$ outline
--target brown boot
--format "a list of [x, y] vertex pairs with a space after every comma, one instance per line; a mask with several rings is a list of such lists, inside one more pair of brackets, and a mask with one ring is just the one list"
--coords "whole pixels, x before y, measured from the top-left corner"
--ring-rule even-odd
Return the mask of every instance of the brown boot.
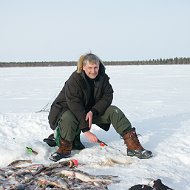
[[63, 158], [67, 158], [71, 156], [72, 144], [73, 143], [63, 139], [60, 139], [60, 146], [56, 152], [51, 155], [50, 160], [57, 162], [59, 160]]
[[138, 139], [137, 135], [135, 131], [135, 128], [133, 128], [125, 134], [123, 136], [124, 142], [127, 146], [127, 155], [130, 156], [135, 156], [141, 159], [147, 159], [151, 157], [152, 157], [152, 152], [148, 150], [145, 150], [140, 143]]

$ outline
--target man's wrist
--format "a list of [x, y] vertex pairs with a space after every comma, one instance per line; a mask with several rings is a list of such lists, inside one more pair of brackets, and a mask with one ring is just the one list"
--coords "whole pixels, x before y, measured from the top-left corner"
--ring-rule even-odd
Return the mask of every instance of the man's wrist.
[[81, 129], [83, 133], [84, 133], [90, 130], [90, 128], [88, 127]]
[[93, 116], [97, 116], [98, 115], [98, 111], [94, 108], [93, 108], [90, 110], [93, 114]]

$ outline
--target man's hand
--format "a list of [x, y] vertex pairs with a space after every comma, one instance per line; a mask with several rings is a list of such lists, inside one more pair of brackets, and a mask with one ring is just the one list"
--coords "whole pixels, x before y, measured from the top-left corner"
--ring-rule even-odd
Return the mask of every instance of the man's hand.
[[86, 116], [85, 120], [88, 121], [89, 127], [91, 130], [92, 123], [93, 115], [92, 111], [89, 111], [86, 115]]
[[89, 141], [94, 143], [98, 142], [98, 138], [95, 136], [97, 135], [95, 135], [89, 131], [85, 132], [84, 133], [84, 134], [87, 138]]

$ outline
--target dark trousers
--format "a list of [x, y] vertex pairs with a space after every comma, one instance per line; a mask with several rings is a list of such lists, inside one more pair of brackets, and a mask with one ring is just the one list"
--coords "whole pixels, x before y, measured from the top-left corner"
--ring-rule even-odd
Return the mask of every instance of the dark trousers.
[[[109, 106], [103, 115], [97, 117], [93, 117], [93, 119], [92, 123], [97, 125], [108, 124], [112, 124], [116, 131], [119, 135], [123, 136], [124, 131], [128, 131], [131, 127], [131, 124], [124, 114], [118, 107], [112, 105], [110, 106]], [[60, 120], [58, 125], [60, 130], [60, 134], [62, 138], [66, 140], [71, 142], [74, 140], [75, 136], [80, 135], [81, 130], [78, 128], [79, 123], [75, 116], [74, 115], [70, 110], [67, 110], [67, 111], [63, 113]]]

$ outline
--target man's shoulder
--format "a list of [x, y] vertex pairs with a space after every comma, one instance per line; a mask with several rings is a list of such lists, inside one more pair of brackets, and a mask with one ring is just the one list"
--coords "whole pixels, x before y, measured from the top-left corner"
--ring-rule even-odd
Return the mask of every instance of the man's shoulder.
[[103, 76], [105, 78], [103, 79], [109, 80], [110, 78], [105, 72]]
[[75, 71], [70, 75], [69, 79], [77, 78], [81, 76], [79, 75], [81, 74], [77, 73], [77, 71]]
[[81, 81], [82, 79], [81, 74], [76, 72], [75, 70], [70, 76], [67, 82], [71, 83]]

